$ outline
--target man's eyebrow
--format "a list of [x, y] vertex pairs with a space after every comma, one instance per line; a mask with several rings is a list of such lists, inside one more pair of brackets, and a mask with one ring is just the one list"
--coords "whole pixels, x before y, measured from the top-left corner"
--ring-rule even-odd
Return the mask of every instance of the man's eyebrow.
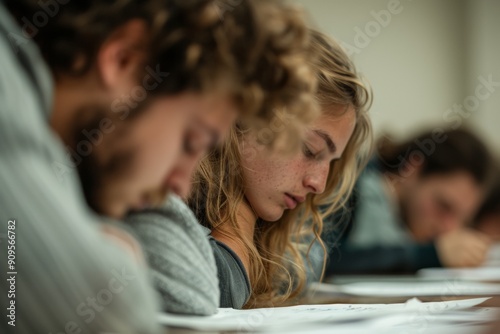
[[313, 130], [313, 132], [323, 139], [325, 142], [330, 152], [331, 153], [335, 153], [337, 150], [336, 145], [328, 134], [320, 130]]

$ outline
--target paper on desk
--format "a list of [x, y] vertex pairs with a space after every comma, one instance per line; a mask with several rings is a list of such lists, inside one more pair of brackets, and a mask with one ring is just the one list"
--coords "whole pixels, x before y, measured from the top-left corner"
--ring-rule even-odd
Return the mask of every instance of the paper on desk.
[[477, 268], [427, 268], [421, 270], [417, 273], [419, 277], [435, 279], [456, 279], [472, 281], [500, 281], [500, 244], [496, 244], [490, 248], [488, 257], [484, 265]]
[[414, 299], [402, 304], [342, 304], [320, 305], [305, 305], [277, 308], [267, 308], [248, 310], [220, 309], [216, 315], [206, 317], [194, 316], [187, 316], [168, 314], [159, 314], [159, 320], [161, 324], [172, 327], [188, 328], [197, 330], [216, 331], [255, 331], [270, 328], [296, 327], [307, 324], [333, 323], [337, 324], [349, 321], [363, 320], [401, 313], [436, 314], [449, 311], [471, 308], [483, 302], [489, 298], [477, 298], [465, 300], [422, 303]]
[[488, 325], [480, 325], [468, 326], [458, 325], [452, 326], [439, 324], [435, 325], [428, 325], [424, 328], [416, 327], [416, 328], [404, 326], [400, 327], [379, 327], [363, 322], [359, 323], [351, 323], [339, 326], [331, 326], [325, 325], [319, 326], [315, 326], [311, 328], [298, 328], [290, 330], [286, 329], [282, 331], [278, 330], [266, 331], [260, 332], [260, 334], [340, 334], [403, 334], [423, 334], [469, 334], [488, 333]]
[[402, 313], [387, 314], [378, 317], [356, 322], [346, 322], [338, 324], [307, 324], [296, 326], [292, 328], [288, 327], [281, 330], [274, 329], [260, 331], [261, 334], [329, 334], [364, 334], [368, 333], [373, 334], [420, 334], [424, 333], [429, 334], [472, 334], [483, 333], [491, 323], [497, 319], [499, 315], [499, 309], [491, 309], [477, 308], [472, 310], [447, 312], [436, 314], [424, 314], [408, 312]]
[[484, 266], [489, 267], [500, 267], [500, 243], [497, 243], [491, 247], [486, 261], [485, 262]]
[[499, 315], [499, 310], [491, 308], [474, 308], [476, 309], [451, 311], [437, 314], [427, 314], [407, 312], [403, 313], [386, 314], [378, 317], [356, 322], [346, 322], [338, 324], [325, 324], [327, 323], [297, 325], [292, 328], [288, 327], [281, 330], [274, 329], [260, 331], [261, 334], [334, 334], [364, 334], [368, 333], [373, 334], [423, 334], [472, 334], [483, 333], [491, 323], [497, 319]]
[[441, 281], [427, 281], [405, 282], [360, 282], [341, 284], [332, 284], [318, 283], [311, 285], [310, 290], [323, 293], [343, 294], [357, 296], [386, 297], [407, 297], [438, 296], [442, 297], [451, 296], [485, 296], [500, 295], [500, 284], [473, 282], [450, 280], [445, 280]]
[[491, 267], [469, 268], [454, 269], [442, 268], [429, 268], [420, 270], [417, 274], [420, 277], [438, 279], [456, 279], [472, 281], [500, 281], [500, 266], [498, 267]]

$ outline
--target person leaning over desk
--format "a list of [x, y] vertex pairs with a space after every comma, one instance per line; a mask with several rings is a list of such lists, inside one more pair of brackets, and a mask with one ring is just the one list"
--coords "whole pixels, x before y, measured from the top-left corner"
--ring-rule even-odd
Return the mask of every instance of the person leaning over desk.
[[[182, 158], [189, 163], [189, 167], [176, 168], [169, 180], [174, 186], [175, 195], [160, 207], [132, 212], [124, 220], [140, 241], [146, 253], [155, 286], [161, 295], [163, 309], [169, 312], [186, 314], [209, 315], [216, 313], [220, 303], [220, 288], [225, 289], [230, 285], [220, 282], [222, 277], [218, 277], [216, 264], [224, 253], [213, 249], [208, 237], [209, 232], [205, 230], [183, 200], [190, 194], [189, 184], [197, 185], [192, 178], [191, 172], [197, 169], [199, 159], [204, 158], [206, 151], [193, 154], [186, 152]], [[260, 119], [256, 122], [240, 119], [239, 124], [245, 124], [249, 130], [274, 128], [282, 116], [286, 120], [294, 120], [281, 128], [278, 138], [298, 138], [304, 126], [308, 125], [317, 115], [317, 106], [314, 100], [315, 77], [304, 59], [308, 55], [309, 41], [311, 37], [300, 12], [280, 1], [253, 0], [242, 2], [224, 18], [224, 22], [236, 21], [228, 26], [248, 21], [254, 22], [255, 38], [246, 39], [244, 36], [236, 40], [241, 43], [239, 52], [243, 54], [254, 55], [259, 66], [249, 63], [245, 63], [251, 74], [245, 91], [262, 100], [259, 110], [261, 116], [269, 116], [267, 120]], [[232, 135], [232, 128], [230, 134], [221, 137], [222, 143], [214, 146], [212, 151], [219, 150]], [[229, 32], [234, 32], [235, 36], [240, 36], [242, 28], [236, 29], [231, 28]], [[237, 292], [244, 295], [244, 286]], [[221, 31], [215, 31], [216, 38]], [[212, 52], [206, 49], [205, 54]]]
[[[247, 46], [250, 50], [241, 54], [231, 48], [221, 47], [226, 53], [217, 59], [203, 52], [203, 45], [214, 53], [219, 52], [212, 39], [199, 38], [213, 29], [224, 30], [226, 24], [235, 23], [229, 12], [225, 20], [221, 20], [214, 0], [153, 0], [68, 2], [42, 27], [21, 27], [27, 18], [40, 17], [39, 1], [18, 0], [0, 2], [0, 127], [0, 217], [3, 222], [16, 221], [18, 272], [16, 287], [15, 331], [22, 333], [76, 332], [157, 333], [162, 331], [154, 317], [160, 308], [145, 268], [140, 245], [120, 223], [103, 224], [104, 216], [120, 220], [128, 210], [139, 208], [183, 183], [170, 183], [174, 170], [191, 168], [191, 160], [182, 160], [185, 150], [196, 155], [212, 146], [238, 115], [270, 117], [250, 96], [240, 96], [245, 84], [253, 84], [254, 93], [260, 86], [253, 81], [253, 62], [264, 56], [245, 34], [256, 36], [269, 26], [244, 21], [235, 35], [240, 41], [220, 39], [223, 44]], [[311, 100], [313, 83], [282, 81], [278, 75], [279, 88], [291, 93], [292, 98]], [[279, 11], [273, 2], [254, 1], [246, 3], [274, 13]], [[246, 17], [248, 7], [242, 5], [233, 12]], [[300, 52], [303, 45], [299, 42], [290, 50]], [[7, 291], [6, 280], [2, 275], [1, 291]], [[83, 199], [86, 195], [95, 212], [91, 211]], [[4, 269], [6, 257], [1, 256], [0, 264]], [[208, 86], [213, 94], [204, 95]], [[1, 224], [3, 235], [7, 224]], [[270, 53], [283, 51], [277, 47]], [[204, 64], [204, 71], [196, 67]], [[216, 282], [215, 269], [212, 280]]]
[[496, 180], [484, 203], [482, 205], [478, 213], [474, 219], [473, 227], [479, 231], [492, 237], [497, 243], [500, 242], [500, 168], [496, 167]]
[[321, 107], [321, 115], [305, 128], [304, 136], [293, 138], [285, 143], [296, 143], [285, 151], [272, 142], [262, 142], [258, 131], [236, 125], [222, 147], [212, 151], [203, 161], [195, 176], [193, 192], [188, 199], [189, 204], [210, 235], [210, 242], [215, 252], [221, 292], [221, 307], [252, 308], [280, 306], [295, 303], [305, 290], [312, 262], [309, 258], [309, 246], [315, 242], [321, 243], [320, 236], [323, 224], [320, 208], [326, 203], [332, 211], [341, 206], [342, 201], [351, 191], [362, 164], [368, 157], [366, 152], [371, 143], [371, 122], [368, 112], [371, 102], [371, 91], [359, 75], [354, 64], [337, 42], [319, 31], [312, 30], [311, 44], [308, 50], [309, 62], [319, 82], [316, 97]]
[[469, 131], [458, 129], [440, 133], [429, 131], [400, 144], [387, 140], [380, 141], [378, 151], [357, 182], [353, 195], [348, 202], [347, 208], [329, 217], [322, 237], [329, 247], [329, 258], [326, 275], [339, 274], [370, 274], [411, 273], [425, 267], [457, 267], [478, 266], [484, 261], [491, 241], [487, 235], [469, 228], [466, 224], [471, 221], [484, 198], [492, 178], [492, 159], [485, 145]]

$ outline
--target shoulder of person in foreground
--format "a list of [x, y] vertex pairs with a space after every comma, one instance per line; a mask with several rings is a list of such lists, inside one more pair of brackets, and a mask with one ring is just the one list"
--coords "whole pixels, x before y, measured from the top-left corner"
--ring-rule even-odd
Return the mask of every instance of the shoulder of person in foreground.
[[185, 314], [210, 315], [215, 313], [219, 304], [219, 289], [216, 264], [211, 247], [207, 238], [208, 232], [200, 225], [188, 206], [177, 196], [171, 195], [162, 207], [146, 210], [129, 215], [125, 221], [140, 241], [145, 252], [153, 281], [162, 298], [163, 311]]
[[[1, 274], [0, 290], [7, 291], [15, 287], [8, 305], [14, 305], [15, 310], [9, 314], [19, 333], [42, 333], [76, 331], [87, 332], [154, 333], [162, 332], [154, 317], [159, 307], [148, 281], [136, 264], [119, 245], [108, 240], [104, 235], [83, 201], [74, 167], [66, 155], [63, 146], [49, 128], [49, 108], [52, 91], [49, 72], [33, 44], [28, 40], [23, 44], [12, 44], [11, 33], [19, 37], [23, 34], [0, 4], [0, 190], [0, 232], [2, 248], [8, 243], [16, 259], [9, 264], [14, 274], [8, 278], [16, 282], [7, 286], [6, 270]], [[7, 268], [7, 257], [2, 256], [0, 262], [1, 268]], [[60, 175], [62, 165], [67, 173]]]

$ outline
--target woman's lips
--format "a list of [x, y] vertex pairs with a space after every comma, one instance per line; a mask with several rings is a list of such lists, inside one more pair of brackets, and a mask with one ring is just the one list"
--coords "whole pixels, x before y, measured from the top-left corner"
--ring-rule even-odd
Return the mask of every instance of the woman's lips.
[[285, 194], [285, 204], [288, 209], [294, 209], [298, 204], [298, 203], [291, 195], [287, 194]]

